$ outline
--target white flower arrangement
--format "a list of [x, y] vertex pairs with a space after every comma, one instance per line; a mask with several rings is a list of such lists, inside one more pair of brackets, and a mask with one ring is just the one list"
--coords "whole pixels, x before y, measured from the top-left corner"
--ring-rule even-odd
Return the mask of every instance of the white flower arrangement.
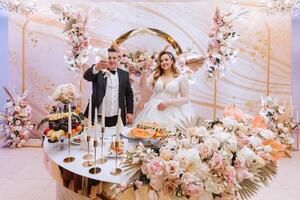
[[56, 89], [52, 96], [52, 99], [55, 101], [60, 102], [64, 104], [68, 104], [75, 101], [76, 100], [80, 98], [80, 94], [77, 89], [73, 84], [69, 83], [67, 84], [59, 85]]
[[[253, 123], [254, 118], [231, 109], [231, 117], [227, 109], [227, 115], [223, 120], [206, 122], [201, 127], [187, 127], [185, 131], [179, 131], [162, 141], [162, 145], [159, 152], [155, 152], [149, 148], [146, 148], [141, 144], [127, 153], [127, 157], [123, 161], [124, 166], [136, 167], [137, 171], [139, 168], [142, 175], [134, 177], [126, 187], [132, 187], [132, 183], [137, 189], [142, 185], [146, 185], [150, 186], [149, 195], [158, 197], [161, 192], [172, 198], [193, 198], [213, 200], [220, 199], [234, 199], [241, 195], [245, 199], [255, 193], [256, 189], [243, 188], [242, 185], [247, 184], [263, 184], [268, 179], [276, 174], [276, 161], [285, 156], [286, 146], [275, 138], [276, 133], [269, 129], [255, 126]], [[262, 177], [262, 171], [266, 174]], [[121, 188], [118, 192], [122, 192]]]

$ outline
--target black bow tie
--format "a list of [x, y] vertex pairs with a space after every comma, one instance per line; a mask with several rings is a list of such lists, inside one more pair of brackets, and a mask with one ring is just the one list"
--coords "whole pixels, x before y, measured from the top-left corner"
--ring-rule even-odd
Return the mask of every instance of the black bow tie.
[[116, 70], [110, 70], [111, 73], [114, 74], [116, 73]]

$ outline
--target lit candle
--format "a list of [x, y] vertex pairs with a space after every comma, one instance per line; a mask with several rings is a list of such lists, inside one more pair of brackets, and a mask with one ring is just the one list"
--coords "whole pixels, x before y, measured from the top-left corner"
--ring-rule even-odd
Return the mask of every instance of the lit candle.
[[92, 108], [92, 95], [89, 100], [89, 104], [88, 117], [88, 127], [87, 136], [90, 136], [91, 132], [91, 122]]
[[116, 126], [116, 141], [119, 141], [120, 139], [121, 124], [122, 123], [121, 116], [121, 109], [119, 109], [118, 116], [118, 118]]
[[291, 118], [293, 117], [293, 107], [292, 100], [292, 96], [290, 96], [290, 106]]
[[71, 134], [72, 132], [72, 127], [71, 112], [71, 106], [69, 102], [68, 107], [68, 133]]
[[96, 107], [95, 111], [94, 126], [94, 141], [97, 141], [97, 131], [98, 117], [98, 113], [97, 115], [98, 112]]
[[102, 120], [101, 118], [102, 122], [102, 127], [105, 127], [105, 96], [103, 97], [102, 106], [102, 112], [101, 116], [102, 114]]

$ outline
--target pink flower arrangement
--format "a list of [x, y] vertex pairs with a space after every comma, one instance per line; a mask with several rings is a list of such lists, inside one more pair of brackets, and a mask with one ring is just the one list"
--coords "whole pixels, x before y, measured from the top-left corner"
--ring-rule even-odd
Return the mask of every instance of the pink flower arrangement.
[[237, 39], [238, 39], [238, 35], [236, 33], [233, 29], [233, 20], [228, 20], [228, 16], [233, 14], [229, 12], [222, 15], [217, 7], [213, 20], [214, 24], [209, 33], [209, 42], [207, 55], [207, 59], [206, 63], [208, 67], [208, 79], [215, 78], [219, 78], [225, 75], [223, 73], [230, 73], [230, 68], [228, 63], [234, 63], [237, 58], [238, 50], [235, 48], [233, 48], [231, 43]]
[[64, 57], [66, 63], [69, 70], [77, 72], [81, 70], [82, 66], [87, 62], [89, 53], [88, 48], [89, 42], [86, 29], [87, 18], [88, 17], [84, 18], [82, 10], [78, 9], [74, 9], [71, 5], [64, 8], [60, 20], [65, 26], [64, 32], [65, 38], [70, 44], [71, 46], [68, 48], [67, 53]]
[[158, 176], [163, 175], [165, 169], [165, 165], [163, 160], [159, 157], [155, 157], [157, 158], [154, 158], [149, 162], [147, 171], [149, 176], [151, 177], [154, 176]]
[[1, 113], [1, 116], [3, 123], [1, 126], [1, 130], [6, 136], [5, 146], [9, 146], [11, 148], [22, 147], [26, 142], [29, 138], [30, 131], [34, 129], [34, 124], [32, 124], [30, 120], [31, 114], [31, 108], [28, 101], [27, 96], [27, 92], [26, 92], [19, 96], [13, 97], [9, 91], [5, 87], [5, 90], [9, 97], [5, 106], [5, 111]]
[[[268, 171], [268, 167], [272, 166], [276, 166], [276, 161], [281, 158], [285, 147], [282, 143], [272, 136], [277, 134], [268, 128], [263, 128], [252, 127], [253, 116], [241, 114], [242, 118], [237, 118], [233, 115], [217, 121], [205, 121], [201, 127], [186, 128], [185, 130], [172, 133], [170, 137], [162, 141], [162, 145], [158, 153], [154, 153], [151, 149], [147, 149], [141, 144], [135, 149], [130, 151], [123, 162], [131, 165], [134, 157], [138, 158], [141, 169], [141, 175], [138, 180], [143, 183], [133, 181], [140, 185], [149, 185], [156, 196], [162, 192], [166, 195], [172, 198], [178, 197], [189, 198], [193, 197], [201, 199], [224, 200], [237, 198], [237, 194], [244, 189], [240, 187], [244, 181], [261, 184], [265, 182], [261, 177], [260, 170]], [[275, 174], [270, 173], [267, 179]]]

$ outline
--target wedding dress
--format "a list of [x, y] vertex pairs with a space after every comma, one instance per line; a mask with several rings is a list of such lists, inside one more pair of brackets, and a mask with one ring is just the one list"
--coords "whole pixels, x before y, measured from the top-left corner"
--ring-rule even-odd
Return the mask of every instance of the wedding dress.
[[[187, 117], [190, 117], [194, 115], [193, 109], [188, 96], [188, 82], [184, 77], [178, 76], [165, 84], [161, 78], [161, 77], [157, 80], [153, 88], [153, 93], [149, 101], [144, 105], [144, 109], [139, 113], [135, 120], [135, 124], [146, 122], [153, 122], [157, 123], [166, 128], [170, 130], [175, 130], [177, 123]], [[164, 102], [167, 106], [164, 110], [158, 110], [157, 105]], [[152, 87], [153, 82], [153, 78], [151, 76], [147, 81], [147, 87]]]

